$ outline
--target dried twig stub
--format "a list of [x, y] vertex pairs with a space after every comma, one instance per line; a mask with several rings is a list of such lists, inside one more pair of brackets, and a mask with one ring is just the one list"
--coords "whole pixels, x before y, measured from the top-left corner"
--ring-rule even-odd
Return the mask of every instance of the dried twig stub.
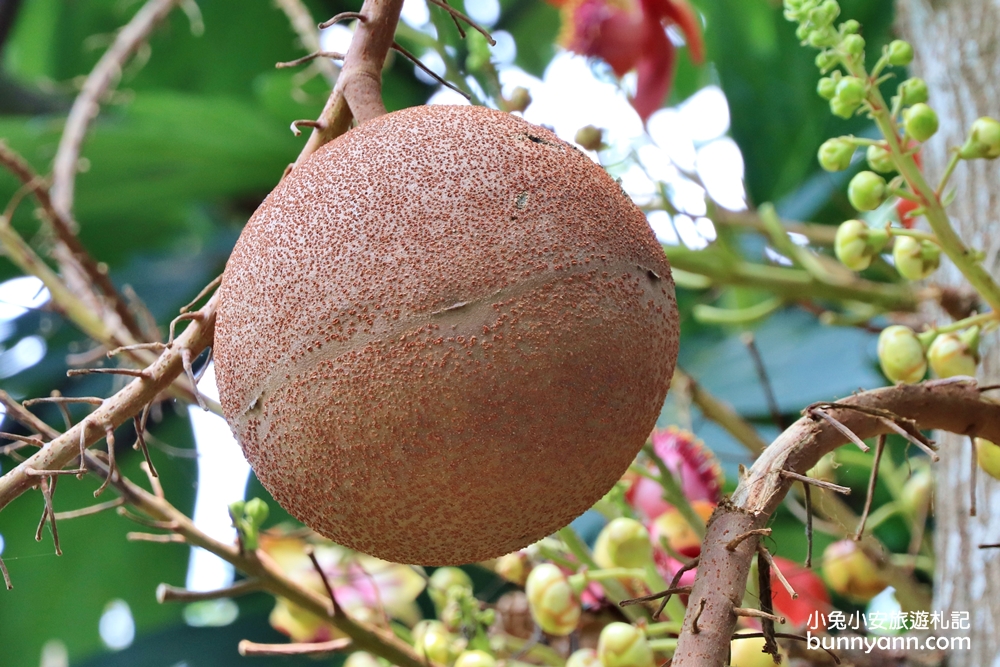
[[854, 537], [855, 540], [860, 540], [864, 530], [869, 514], [875, 490], [879, 468], [885, 445], [886, 435], [883, 434], [878, 437], [865, 503], [859, 524]]
[[313, 643], [267, 644], [260, 644], [244, 640], [239, 643], [238, 650], [241, 656], [283, 656], [298, 655], [321, 656], [346, 649], [351, 646], [352, 642], [348, 637], [325, 642]]
[[262, 590], [262, 583], [256, 579], [246, 579], [226, 588], [209, 591], [193, 591], [168, 585], [164, 583], [159, 585], [156, 590], [156, 599], [160, 603], [175, 601], [186, 602], [220, 599], [229, 599], [250, 593]]

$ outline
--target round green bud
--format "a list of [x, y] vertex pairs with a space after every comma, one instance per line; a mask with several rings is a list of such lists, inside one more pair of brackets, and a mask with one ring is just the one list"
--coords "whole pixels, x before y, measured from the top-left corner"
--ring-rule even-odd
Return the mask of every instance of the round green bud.
[[851, 180], [848, 186], [848, 198], [852, 206], [861, 211], [869, 211], [878, 208], [885, 199], [887, 195], [885, 178], [871, 171], [862, 171], [855, 175]]
[[926, 103], [929, 98], [928, 89], [925, 80], [915, 77], [906, 80], [899, 85], [898, 92], [902, 99], [902, 104], [905, 106], [921, 103]]
[[834, 138], [826, 141], [822, 144], [818, 152], [818, 160], [822, 168], [829, 172], [843, 171], [849, 167], [856, 148], [854, 144], [849, 141], [839, 138]]
[[856, 20], [850, 19], [840, 24], [839, 28], [841, 33], [845, 35], [852, 34], [856, 34], [860, 29], [860, 23]]
[[381, 666], [376, 657], [370, 653], [363, 651], [354, 651], [345, 660], [342, 667], [381, 667]]
[[931, 107], [924, 103], [918, 103], [903, 111], [904, 128], [909, 136], [920, 142], [925, 142], [937, 132], [939, 125], [938, 116]]
[[570, 655], [565, 664], [565, 667], [602, 667], [596, 650], [591, 648], [583, 648], [575, 651]]
[[864, 38], [857, 34], [849, 34], [844, 36], [841, 42], [841, 49], [850, 56], [855, 58], [862, 57], [864, 53], [865, 43]]
[[940, 247], [929, 241], [916, 239], [906, 236], [896, 237], [893, 249], [893, 259], [897, 270], [901, 276], [909, 280], [915, 281], [924, 279], [936, 270], [940, 264]]
[[823, 72], [828, 71], [833, 68], [838, 64], [839, 60], [838, 56], [833, 52], [828, 50], [824, 50], [817, 54], [814, 61], [817, 68]]
[[238, 500], [230, 504], [228, 509], [232, 517], [238, 520], [243, 518], [246, 504], [244, 500]]
[[836, 0], [825, 0], [809, 12], [809, 19], [816, 27], [826, 27], [831, 26], [840, 13], [840, 6]]
[[636, 520], [624, 517], [619, 517], [608, 523], [602, 530], [598, 537], [599, 545], [595, 545], [595, 554], [601, 550], [607, 559], [607, 563], [597, 563], [603, 567], [642, 568], [652, 559], [652, 546], [649, 533], [645, 527]]
[[809, 46], [816, 48], [826, 48], [835, 46], [838, 43], [839, 37], [838, 33], [831, 27], [827, 27], [817, 28], [810, 32], [805, 40]]
[[269, 512], [269, 508], [266, 502], [259, 498], [254, 498], [246, 502], [244, 509], [244, 514], [255, 527], [260, 527], [268, 517]]
[[995, 479], [1000, 480], [1000, 446], [990, 441], [980, 438], [975, 438], [977, 461], [981, 469]]
[[597, 652], [601, 664], [605, 667], [655, 667], [654, 656], [643, 631], [628, 623], [612, 622], [603, 628], [599, 636]]
[[801, 41], [806, 41], [813, 32], [814, 28], [810, 23], [803, 23], [797, 27], [796, 32], [796, 37]]
[[883, 372], [889, 380], [898, 383], [915, 383], [921, 381], [928, 370], [923, 346], [915, 333], [908, 327], [901, 325], [893, 325], [883, 329], [878, 340], [878, 358]]
[[933, 477], [929, 466], [924, 465], [914, 470], [904, 485], [900, 495], [899, 501], [904, 509], [912, 516], [918, 516], [927, 510], [927, 506], [933, 489]]
[[461, 653], [455, 661], [454, 667], [497, 667], [497, 660], [490, 654], [485, 651], [479, 650], [468, 650]]
[[851, 119], [859, 107], [861, 104], [848, 104], [844, 102], [838, 97], [834, 97], [830, 102], [831, 113], [843, 119]]
[[524, 586], [530, 567], [530, 563], [527, 554], [523, 551], [517, 551], [503, 556], [497, 559], [494, 565], [494, 569], [497, 574], [507, 580], [520, 586]]
[[555, 564], [543, 563], [535, 567], [529, 575], [526, 584], [526, 590], [531, 616], [542, 630], [552, 635], [567, 636], [576, 629], [582, 612], [580, 603], [567, 578]]
[[595, 151], [600, 149], [603, 145], [603, 130], [592, 125], [588, 125], [579, 129], [575, 136], [574, 141], [582, 147], [587, 150]]
[[473, 584], [468, 574], [459, 568], [450, 566], [437, 568], [428, 580], [428, 593], [439, 610], [445, 607], [449, 599], [457, 595], [471, 595], [473, 591]]
[[964, 159], [973, 159], [977, 158], [994, 159], [1000, 157], [1000, 122], [990, 117], [981, 117], [972, 124], [967, 141], [960, 151], [960, 156]]
[[524, 112], [531, 103], [532, 99], [529, 91], [525, 88], [521, 86], [517, 86], [512, 92], [507, 102], [507, 110], [510, 112]]
[[903, 40], [893, 40], [888, 47], [888, 60], [890, 65], [897, 66], [907, 66], [913, 61], [914, 53], [911, 44]]
[[424, 656], [432, 661], [444, 664], [450, 662], [452, 655], [452, 637], [446, 630], [435, 628], [427, 630], [422, 636], [421, 641], [417, 647], [419, 652]]
[[863, 220], [847, 220], [839, 226], [836, 234], [834, 247], [837, 258], [848, 268], [854, 271], [861, 271], [869, 267], [874, 256], [880, 253], [888, 243], [889, 236], [885, 230], [870, 228]]
[[936, 337], [932, 343], [927, 353], [927, 358], [932, 371], [938, 377], [943, 378], [957, 376], [974, 376], [979, 362], [979, 355], [977, 349], [970, 347], [957, 333], [946, 333]]
[[817, 94], [824, 99], [829, 100], [833, 99], [836, 93], [836, 89], [837, 83], [831, 77], [823, 77], [818, 81], [817, 88]]
[[836, 89], [836, 98], [847, 105], [852, 105], [856, 108], [865, 99], [866, 93], [866, 86], [865, 81], [858, 77], [850, 76], [844, 76], [838, 83]]
[[866, 555], [859, 544], [850, 538], [829, 544], [823, 555], [823, 578], [831, 590], [856, 602], [867, 602], [887, 587], [888, 583], [883, 579], [876, 564]]
[[421, 620], [412, 628], [411, 635], [414, 645], [419, 647], [422, 643], [424, 635], [430, 632], [449, 633], [447, 628], [441, 621], [434, 619], [429, 620]]
[[883, 173], [888, 173], [895, 170], [895, 165], [890, 151], [880, 146], [872, 145], [867, 148], [866, 155], [867, 161], [872, 170]]

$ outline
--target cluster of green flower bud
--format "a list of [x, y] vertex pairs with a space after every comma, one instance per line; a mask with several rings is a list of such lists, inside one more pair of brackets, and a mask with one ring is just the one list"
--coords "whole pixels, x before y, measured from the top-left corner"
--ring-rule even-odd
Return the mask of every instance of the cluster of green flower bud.
[[974, 376], [980, 360], [979, 349], [979, 326], [974, 326], [959, 332], [936, 333], [933, 329], [918, 335], [908, 327], [901, 325], [891, 325], [881, 332], [878, 343], [878, 356], [883, 373], [893, 382], [914, 383], [923, 380], [929, 365], [935, 376], [942, 378], [957, 376]]
[[269, 508], [265, 501], [258, 498], [254, 498], [248, 501], [235, 501], [229, 507], [229, 513], [234, 526], [238, 531], [244, 549], [252, 551], [258, 548], [259, 531], [269, 514]]
[[602, 530], [597, 539], [594, 549], [594, 559], [601, 568], [643, 568], [652, 560], [653, 550], [648, 530], [639, 522], [631, 518], [619, 517], [609, 522]]
[[873, 258], [885, 248], [889, 240], [888, 230], [870, 227], [865, 221], [854, 219], [842, 223], [837, 230], [834, 247], [837, 258], [848, 268], [854, 271], [861, 271], [869, 267]]
[[895, 239], [893, 247], [893, 259], [897, 270], [902, 277], [913, 281], [925, 279], [940, 266], [941, 249], [937, 244], [925, 239], [921, 240], [906, 236], [900, 236]]
[[536, 566], [527, 577], [526, 590], [531, 616], [539, 627], [548, 634], [559, 636], [566, 636], [572, 633], [576, 628], [582, 612], [580, 602], [567, 577], [555, 564], [545, 563]]
[[599, 636], [597, 652], [598, 659], [603, 667], [654, 667], [655, 663], [653, 652], [643, 631], [631, 624], [620, 622], [612, 622], [603, 628]]
[[972, 124], [968, 139], [961, 149], [959, 154], [962, 159], [995, 159], [1000, 157], [1000, 122], [992, 118], [986, 117], [981, 117]]

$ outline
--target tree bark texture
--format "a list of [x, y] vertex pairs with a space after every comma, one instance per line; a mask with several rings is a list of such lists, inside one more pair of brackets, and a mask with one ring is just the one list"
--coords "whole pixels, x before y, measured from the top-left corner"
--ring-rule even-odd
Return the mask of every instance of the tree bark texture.
[[[927, 80], [931, 105], [940, 117], [940, 130], [923, 148], [925, 170], [932, 185], [938, 181], [948, 160], [948, 148], [963, 145], [969, 125], [981, 115], [1000, 119], [1000, 0], [899, 0], [897, 22], [902, 36], [912, 43], [916, 54], [911, 73]], [[1000, 666], [1000, 550], [979, 550], [978, 544], [1000, 542], [1000, 482], [980, 473], [978, 477], [978, 517], [969, 517], [972, 460], [971, 446], [966, 438], [940, 433], [942, 460], [937, 468], [935, 551], [937, 555], [934, 612], [970, 612], [971, 630], [952, 630], [953, 636], [970, 636], [972, 650], [955, 652], [950, 659], [951, 667]], [[1000, 279], [1000, 160], [962, 162], [950, 181], [958, 196], [948, 209], [955, 227], [967, 244], [986, 253], [985, 267], [995, 279]], [[1000, 382], [1000, 346], [995, 332], [984, 336], [980, 379], [985, 385]], [[931, 278], [947, 285], [960, 285], [964, 282], [955, 268], [947, 264]]]

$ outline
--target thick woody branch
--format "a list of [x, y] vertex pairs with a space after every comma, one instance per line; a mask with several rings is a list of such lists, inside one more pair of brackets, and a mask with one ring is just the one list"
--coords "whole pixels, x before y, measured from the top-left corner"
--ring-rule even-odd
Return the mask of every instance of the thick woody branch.
[[90, 124], [99, 112], [100, 102], [105, 94], [117, 81], [124, 65], [146, 40], [158, 24], [179, 4], [182, 0], [148, 0], [127, 25], [120, 30], [111, 46], [104, 54], [87, 78], [69, 113], [53, 165], [52, 201], [58, 214], [68, 218], [71, 212], [81, 147]]
[[[709, 523], [696, 579], [672, 666], [724, 665], [737, 617], [735, 611], [741, 604], [752, 559], [757, 549], [758, 537], [752, 534], [731, 551], [726, 548], [733, 538], [764, 527], [794, 481], [783, 470], [804, 474], [825, 454], [846, 443], [847, 437], [829, 421], [807, 416], [797, 421], [766, 449], [741, 481], [730, 500], [720, 504]], [[858, 394], [837, 403], [843, 407], [826, 409], [836, 420], [863, 440], [895, 431], [880, 414], [890, 413], [900, 420], [908, 420], [919, 429], [937, 429], [994, 440], [1000, 437], [1000, 404], [983, 397], [974, 380], [967, 378], [952, 378], [913, 385], [901, 385]]]
[[106, 436], [106, 425], [115, 428], [139, 413], [173, 382], [176, 377], [184, 372], [183, 354], [199, 355], [212, 341], [218, 297], [214, 296], [200, 312], [202, 316], [191, 323], [177, 339], [146, 370], [148, 377], [137, 378], [108, 399], [77, 425], [50, 441], [40, 450], [0, 478], [0, 510], [16, 497], [37, 483], [31, 471], [58, 471], [79, 455], [81, 445], [90, 446]]
[[343, 134], [349, 129], [352, 119], [356, 119], [359, 124], [386, 113], [381, 94], [381, 72], [387, 55], [392, 45], [402, 6], [402, 0], [365, 0], [352, 41], [333, 92], [327, 102], [309, 139], [292, 169], [322, 145]]

